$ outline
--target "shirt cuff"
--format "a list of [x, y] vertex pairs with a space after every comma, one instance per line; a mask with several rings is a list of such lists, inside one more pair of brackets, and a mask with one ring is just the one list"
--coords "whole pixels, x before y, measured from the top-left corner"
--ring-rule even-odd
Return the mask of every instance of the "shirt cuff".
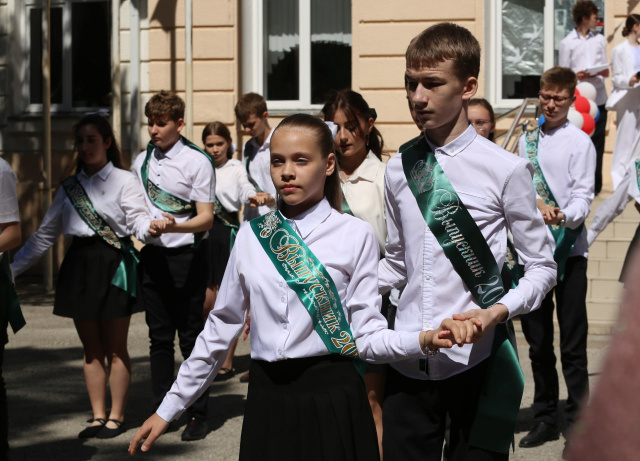
[[420, 340], [420, 332], [401, 332], [402, 335], [401, 338], [402, 343], [408, 358], [421, 358], [427, 355], [422, 351]]
[[514, 289], [512, 289], [503, 297], [497, 303], [502, 304], [507, 307], [509, 313], [508, 317], [505, 321], [509, 320], [523, 312], [525, 304], [524, 298]]
[[182, 413], [187, 409], [181, 408], [172, 404], [168, 395], [166, 395], [161, 404], [156, 411], [156, 412], [161, 418], [167, 422], [170, 422], [175, 419], [179, 418]]

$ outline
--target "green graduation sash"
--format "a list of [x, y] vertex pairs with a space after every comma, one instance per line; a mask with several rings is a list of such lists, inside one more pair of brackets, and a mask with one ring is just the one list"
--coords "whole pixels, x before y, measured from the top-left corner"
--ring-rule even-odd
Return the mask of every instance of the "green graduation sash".
[[61, 183], [73, 207], [80, 217], [88, 226], [95, 233], [105, 242], [118, 250], [123, 254], [123, 258], [118, 267], [115, 274], [112, 279], [111, 283], [115, 286], [125, 291], [132, 297], [136, 297], [138, 253], [130, 239], [119, 238], [113, 229], [96, 211], [88, 195], [78, 180], [76, 176], [70, 176]]
[[342, 200], [341, 209], [342, 213], [352, 215], [350, 216], [355, 216], [348, 203], [346, 199], [346, 197], [343, 190], [341, 189], [342, 196]]
[[636, 177], [638, 187], [640, 190], [640, 159], [635, 161]]
[[26, 323], [21, 310], [19, 300], [17, 296], [13, 282], [10, 277], [9, 254], [10, 253], [6, 252], [0, 256], [0, 294], [3, 296], [0, 299], [0, 306], [5, 312], [14, 334], [18, 332]]
[[517, 253], [514, 246], [512, 242], [507, 238], [507, 244], [505, 260], [503, 267], [509, 274], [511, 278], [511, 288], [515, 288], [517, 285], [522, 275], [521, 269], [519, 265]]
[[[557, 202], [545, 178], [540, 166], [538, 159], [538, 145], [539, 141], [540, 127], [537, 127], [525, 135], [527, 157], [533, 166], [534, 170], [533, 182], [537, 193], [544, 201], [548, 205], [554, 207], [558, 207]], [[558, 267], [557, 272], [559, 281], [563, 280], [567, 260], [572, 250], [577, 239], [581, 233], [584, 227], [584, 223], [574, 230], [556, 225], [549, 225], [552, 234], [556, 245], [554, 257]]]
[[236, 212], [233, 213], [228, 211], [216, 197], [214, 204], [214, 216], [220, 219], [221, 222], [227, 227], [231, 228], [230, 241], [230, 250], [232, 249], [236, 238], [239, 227], [239, 220]]
[[250, 163], [255, 152], [255, 148], [252, 142], [252, 138], [245, 143], [245, 147], [243, 153], [245, 160], [245, 166], [250, 183], [253, 185], [257, 192], [264, 192], [263, 190], [252, 177], [249, 168]]
[[251, 228], [269, 258], [290, 287], [297, 295], [311, 317], [314, 328], [330, 353], [352, 358], [359, 373], [363, 375], [366, 365], [359, 357], [356, 345], [348, 323], [345, 317], [340, 298], [334, 282], [326, 269], [307, 246], [302, 239], [286, 221], [278, 209], [250, 221]]
[[[474, 297], [478, 305], [483, 309], [492, 306], [502, 298], [505, 292], [501, 279], [500, 270], [484, 237], [429, 148], [423, 135], [401, 146], [403, 169], [409, 185], [427, 225], [438, 241], [454, 268]], [[507, 454], [513, 441], [513, 435], [524, 387], [524, 379], [517, 356], [514, 330], [510, 321], [496, 326], [492, 351], [484, 383], [470, 383], [470, 385], [482, 385], [482, 391], [470, 435], [470, 445]]]
[[[141, 167], [141, 176], [144, 187], [149, 198], [154, 205], [163, 212], [175, 215], [180, 215], [190, 213], [193, 218], [197, 213], [195, 202], [185, 200], [170, 193], [162, 189], [149, 180], [149, 164], [152, 153], [156, 146], [150, 141], [147, 146], [147, 151], [145, 159]], [[182, 142], [190, 148], [199, 152], [207, 158], [211, 164], [215, 175], [215, 164], [212, 158], [200, 148], [187, 139], [181, 136]], [[194, 242], [193, 246], [197, 247], [205, 234], [204, 232], [194, 233]]]

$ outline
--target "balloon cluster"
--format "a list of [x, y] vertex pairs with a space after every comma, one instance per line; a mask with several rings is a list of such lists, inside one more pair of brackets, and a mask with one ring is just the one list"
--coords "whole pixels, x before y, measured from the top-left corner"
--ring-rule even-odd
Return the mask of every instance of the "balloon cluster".
[[[594, 135], [595, 129], [595, 125], [600, 116], [600, 112], [595, 102], [596, 94], [596, 89], [590, 82], [582, 82], [577, 85], [575, 92], [576, 99], [574, 105], [569, 109], [568, 118], [570, 122], [590, 136]], [[539, 123], [541, 126], [544, 122], [543, 114], [539, 119]]]

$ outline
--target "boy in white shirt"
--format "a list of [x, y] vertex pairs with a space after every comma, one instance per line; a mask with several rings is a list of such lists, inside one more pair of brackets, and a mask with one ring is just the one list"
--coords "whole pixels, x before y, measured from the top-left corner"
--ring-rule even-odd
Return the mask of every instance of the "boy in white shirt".
[[595, 101], [600, 111], [600, 115], [596, 123], [595, 131], [591, 139], [596, 150], [595, 181], [595, 195], [599, 193], [602, 187], [602, 166], [607, 118], [607, 111], [605, 107], [607, 96], [604, 79], [609, 76], [609, 69], [607, 68], [593, 75], [586, 73], [587, 69], [608, 64], [606, 50], [606, 40], [603, 35], [595, 32], [598, 21], [598, 8], [594, 2], [589, 0], [582, 0], [576, 2], [572, 10], [573, 19], [576, 26], [560, 43], [559, 52], [559, 66], [569, 68], [575, 72], [579, 81], [585, 81], [593, 84], [597, 92]]
[[[519, 155], [531, 161], [535, 168], [534, 185], [538, 194], [538, 206], [548, 228], [549, 235], [556, 241], [554, 257], [558, 265], [558, 283], [555, 289], [560, 336], [561, 361], [569, 395], [565, 412], [569, 423], [575, 421], [579, 404], [588, 395], [586, 294], [587, 290], [587, 233], [584, 222], [589, 213], [594, 194], [595, 149], [589, 136], [567, 121], [568, 111], [575, 98], [576, 75], [569, 68], [553, 67], [541, 76], [540, 102], [545, 119], [544, 125], [524, 134], [519, 141]], [[550, 291], [539, 309], [521, 318], [523, 331], [530, 345], [529, 354], [535, 382], [534, 409], [535, 426], [520, 442], [520, 447], [534, 447], [558, 438], [557, 411], [559, 392], [553, 341], [554, 292]]]
[[[512, 317], [535, 309], [555, 282], [555, 265], [542, 219], [536, 207], [531, 165], [476, 134], [467, 117], [468, 103], [477, 90], [481, 46], [468, 30], [454, 24], [442, 23], [430, 27], [413, 39], [407, 50], [405, 79], [408, 98], [425, 133], [402, 146], [399, 153], [388, 162], [385, 179], [388, 238], [385, 257], [379, 264], [380, 292], [408, 283], [399, 302], [395, 323], [396, 331], [436, 330], [446, 318], [470, 322], [474, 333], [458, 340], [459, 347], [440, 352], [433, 350], [427, 359], [404, 360], [393, 364], [389, 374], [383, 416], [384, 432], [383, 445], [385, 461], [441, 460], [446, 418], [452, 419], [447, 459], [508, 459], [524, 383], [507, 322]], [[500, 277], [500, 268], [505, 258], [508, 228], [512, 232], [519, 259], [527, 271], [518, 286], [505, 294]], [[501, 394], [490, 396], [498, 388]]]

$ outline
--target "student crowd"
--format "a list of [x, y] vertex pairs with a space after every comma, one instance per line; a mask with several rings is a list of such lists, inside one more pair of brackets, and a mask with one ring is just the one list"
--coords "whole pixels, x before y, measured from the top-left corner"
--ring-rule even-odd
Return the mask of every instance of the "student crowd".
[[[187, 421], [181, 440], [192, 441], [206, 437], [208, 389], [212, 381], [234, 378], [233, 356], [239, 334], [251, 337], [251, 368], [240, 380], [249, 382], [239, 456], [241, 460], [472, 460], [508, 460], [524, 386], [511, 319], [519, 317], [527, 341], [535, 385], [533, 427], [518, 445], [527, 449], [558, 438], [559, 385], [553, 343], [553, 315], [557, 311], [562, 367], [569, 395], [565, 411], [570, 433], [588, 396], [586, 291], [588, 246], [631, 199], [640, 200], [638, 151], [640, 76], [639, 14], [628, 17], [623, 33], [627, 39], [613, 50], [611, 67], [614, 92], [607, 100], [604, 82], [610, 70], [587, 71], [607, 63], [604, 37], [594, 32], [598, 11], [593, 1], [579, 1], [573, 10], [576, 27], [560, 44], [559, 64], [542, 74], [538, 98], [545, 123], [521, 135], [516, 156], [493, 144], [496, 117], [488, 101], [476, 99], [481, 52], [479, 43], [467, 29], [447, 22], [433, 25], [411, 40], [406, 53], [405, 89], [416, 132], [385, 165], [381, 160], [384, 142], [375, 125], [377, 113], [357, 92], [347, 89], [330, 94], [322, 111], [325, 120], [302, 114], [290, 115], [272, 129], [264, 97], [248, 92], [238, 100], [234, 113], [249, 138], [236, 160], [229, 128], [215, 121], [205, 126], [200, 146], [183, 137], [185, 103], [176, 95], [162, 90], [145, 105], [150, 142], [129, 171], [123, 170], [120, 151], [108, 121], [100, 115], [86, 115], [74, 128], [76, 171], [62, 182], [38, 230], [26, 240], [9, 265], [8, 251], [21, 245], [15, 174], [0, 158], [0, 216], [2, 359], [8, 323], [16, 331], [24, 325], [11, 280], [29, 268], [62, 234], [73, 238], [58, 275], [53, 314], [73, 319], [84, 353], [84, 372], [93, 418], [78, 437], [113, 438], [123, 433], [131, 372], [126, 342], [131, 314], [145, 312], [150, 341], [152, 415], [134, 435], [128, 451], [147, 450], [186, 411]], [[607, 109], [617, 111], [618, 129], [612, 172], [616, 193], [602, 205], [589, 232], [583, 224], [602, 185], [602, 158]], [[594, 84], [601, 115], [592, 139], [566, 119], [579, 80]], [[8, 456], [6, 392], [0, 379], [0, 458]], [[176, 380], [174, 374], [175, 334], [184, 360]], [[133, 246], [132, 236], [145, 245], [139, 253]]]

